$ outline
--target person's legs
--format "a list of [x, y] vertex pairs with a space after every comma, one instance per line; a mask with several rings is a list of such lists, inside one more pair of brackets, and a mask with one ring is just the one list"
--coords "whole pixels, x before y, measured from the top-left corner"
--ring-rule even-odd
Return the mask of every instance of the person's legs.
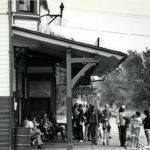
[[145, 132], [146, 137], [147, 141], [147, 146], [150, 146], [150, 130], [146, 129]]
[[80, 126], [81, 134], [81, 140], [83, 140], [83, 126], [81, 125], [80, 124], [81, 128]]
[[124, 147], [125, 146], [126, 138], [126, 127], [123, 125], [121, 125], [120, 128], [120, 138], [121, 146]]
[[78, 139], [81, 143], [81, 140], [83, 140], [83, 129], [82, 125], [79, 124], [78, 127], [78, 137], [79, 135]]
[[109, 145], [110, 132], [106, 131], [106, 133], [107, 145]]
[[80, 141], [80, 127], [78, 123], [77, 125], [76, 132], [78, 141]]
[[88, 140], [89, 141], [90, 141], [91, 135], [91, 125], [89, 124], [87, 133], [88, 132], [87, 134]]
[[95, 134], [94, 128], [94, 124], [91, 124], [90, 127], [90, 131], [92, 140], [92, 144], [94, 144]]
[[63, 141], [65, 140], [64, 129], [63, 127], [58, 124], [58, 125], [55, 126], [55, 132], [57, 137], [57, 133], [60, 132], [61, 132], [61, 134]]
[[119, 135], [120, 147], [121, 145], [121, 131], [119, 130], [121, 130], [119, 125], [118, 127], [118, 131]]
[[106, 131], [103, 127], [103, 145], [107, 144], [106, 143]]
[[36, 131], [32, 131], [31, 134], [31, 138], [33, 138], [35, 143], [36, 141], [37, 143], [38, 146], [37, 147], [38, 149], [42, 149], [41, 144], [43, 144], [41, 137], [41, 133], [40, 130], [34, 130]]
[[84, 135], [85, 135], [84, 139], [86, 142], [87, 138], [88, 128], [88, 125], [85, 125], [85, 131]]
[[98, 126], [95, 124], [94, 128], [95, 126], [95, 137], [94, 144], [97, 145], [98, 135]]

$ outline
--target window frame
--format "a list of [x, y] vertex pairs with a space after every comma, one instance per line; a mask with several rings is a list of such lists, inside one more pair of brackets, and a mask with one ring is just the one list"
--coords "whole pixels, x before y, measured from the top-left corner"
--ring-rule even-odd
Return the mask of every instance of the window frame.
[[[28, 14], [33, 14], [37, 15], [37, 0], [32, 0], [29, 1], [31, 2], [32, 1], [33, 3], [33, 12], [32, 10], [30, 11], [23, 11], [19, 10], [19, 0], [16, 0], [16, 11], [17, 13]], [[31, 4], [32, 3], [30, 3], [30, 4]]]

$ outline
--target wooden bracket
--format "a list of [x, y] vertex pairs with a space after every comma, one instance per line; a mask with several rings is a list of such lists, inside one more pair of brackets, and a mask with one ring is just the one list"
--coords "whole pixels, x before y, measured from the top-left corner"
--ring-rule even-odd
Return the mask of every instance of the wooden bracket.
[[87, 63], [79, 72], [72, 80], [72, 88], [73, 88], [75, 84], [79, 79], [82, 75], [84, 75], [86, 71], [95, 65], [97, 64], [95, 63]]

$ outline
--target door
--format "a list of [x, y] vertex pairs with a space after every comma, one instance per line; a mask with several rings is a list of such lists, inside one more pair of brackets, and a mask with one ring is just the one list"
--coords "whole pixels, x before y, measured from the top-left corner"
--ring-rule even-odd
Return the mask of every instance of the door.
[[29, 74], [28, 77], [28, 103], [29, 113], [30, 115], [34, 115], [39, 117], [40, 116], [44, 113], [48, 113], [52, 110], [50, 110], [51, 98], [51, 78], [50, 74]]

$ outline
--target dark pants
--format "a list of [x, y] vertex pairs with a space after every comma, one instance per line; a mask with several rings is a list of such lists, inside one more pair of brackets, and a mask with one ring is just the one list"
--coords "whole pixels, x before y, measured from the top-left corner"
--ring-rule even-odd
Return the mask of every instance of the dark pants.
[[95, 123], [91, 123], [90, 126], [90, 131], [92, 140], [92, 144], [97, 142], [97, 125]]
[[83, 140], [83, 126], [79, 124], [77, 124], [77, 132], [78, 140]]
[[56, 134], [57, 137], [57, 133], [60, 132], [61, 132], [62, 139], [64, 140], [65, 138], [64, 131], [63, 127], [58, 124], [55, 124], [54, 126]]
[[[119, 141], [121, 141], [121, 139], [120, 136], [121, 138], [120, 131], [120, 126], [118, 126], [118, 130], [119, 136]], [[121, 145], [121, 144], [120, 143], [120, 145]]]
[[121, 125], [120, 128], [120, 142], [121, 146], [125, 146], [126, 138], [126, 129], [125, 125]]

